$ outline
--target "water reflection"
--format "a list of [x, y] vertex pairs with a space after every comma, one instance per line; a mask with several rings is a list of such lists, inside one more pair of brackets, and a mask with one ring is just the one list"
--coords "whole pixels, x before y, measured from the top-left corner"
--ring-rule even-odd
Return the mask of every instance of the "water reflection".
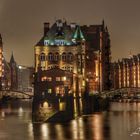
[[113, 103], [110, 109], [111, 110], [107, 112], [95, 113], [91, 115], [87, 115], [79, 117], [78, 117], [74, 120], [68, 123], [64, 123], [60, 124], [60, 123], [55, 124], [51, 123], [42, 123], [44, 124], [36, 123], [32, 123], [31, 116], [31, 102], [25, 101], [21, 101], [23, 102], [11, 103], [0, 107], [0, 140], [12, 140], [10, 139], [19, 140], [74, 140], [139, 140], [140, 138], [140, 128], [140, 104], [118, 103]]

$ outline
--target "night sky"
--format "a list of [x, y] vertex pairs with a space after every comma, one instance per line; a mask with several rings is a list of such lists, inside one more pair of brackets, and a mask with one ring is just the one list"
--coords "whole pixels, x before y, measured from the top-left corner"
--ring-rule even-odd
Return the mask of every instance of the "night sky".
[[36, 44], [43, 34], [43, 22], [49, 22], [53, 23], [57, 19], [61, 19], [65, 18], [69, 24], [71, 22], [76, 22], [81, 25], [86, 24], [101, 24], [102, 20], [104, 19], [110, 33], [111, 40], [111, 44], [112, 56], [113, 60], [124, 57], [128, 57], [131, 50], [131, 54], [138, 54], [140, 51], [140, 0], [0, 0], [0, 33], [2, 34], [4, 45], [4, 55], [8, 62], [12, 51], [13, 51], [16, 60], [18, 64], [26, 65], [31, 66], [29, 65], [34, 65], [34, 45]]

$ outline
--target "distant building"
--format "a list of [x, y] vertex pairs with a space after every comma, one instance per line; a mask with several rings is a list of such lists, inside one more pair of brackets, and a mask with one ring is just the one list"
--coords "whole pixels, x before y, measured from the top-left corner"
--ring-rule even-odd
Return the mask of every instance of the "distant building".
[[13, 90], [28, 91], [26, 90], [31, 91], [33, 91], [33, 77], [34, 69], [33, 67], [19, 66], [16, 62], [14, 58], [13, 52], [10, 59], [10, 62], [7, 62], [3, 55], [3, 44], [1, 34], [0, 37], [0, 90]]
[[10, 90], [11, 88], [11, 68], [9, 64], [5, 59], [4, 57], [4, 68], [3, 81], [2, 79], [3, 83], [2, 88], [4, 90]]
[[31, 91], [32, 93], [33, 87], [33, 78], [34, 68], [33, 67], [29, 67], [20, 65], [18, 67], [18, 91], [25, 91], [26, 92]]
[[13, 55], [13, 53], [12, 53], [9, 65], [10, 65], [10, 70], [11, 68], [10, 72], [11, 70], [11, 88], [9, 89], [13, 90], [17, 90], [18, 88], [18, 67]]
[[130, 88], [135, 87], [140, 87], [140, 54], [136, 55], [134, 55], [130, 58], [123, 58], [122, 60], [118, 60], [118, 62], [116, 62], [112, 63], [111, 78], [112, 76], [112, 88], [117, 89], [121, 88], [125, 88], [130, 87]]
[[[77, 78], [72, 78], [74, 80], [69, 90], [73, 93], [77, 93], [76, 88], [80, 94], [85, 92], [94, 93], [101, 92], [110, 89], [111, 84], [110, 79], [110, 61], [111, 57], [110, 46], [110, 39], [107, 27], [106, 28], [103, 21], [101, 25], [80, 26], [75, 23], [69, 24], [68, 25], [66, 21], [58, 20], [50, 27], [50, 23], [44, 23], [44, 34], [40, 41], [36, 44], [34, 48], [35, 58], [35, 77], [35, 83], [38, 77], [43, 85], [45, 79], [47, 82], [48, 77], [54, 73], [56, 68], [58, 71], [62, 71], [58, 77], [60, 77], [64, 74], [61, 73], [69, 72], [72, 76]], [[52, 81], [54, 91], [55, 95], [57, 92], [57, 84]], [[44, 93], [50, 91], [50, 87], [47, 86], [48, 81], [46, 84], [46, 89], [44, 89]], [[65, 85], [63, 83], [63, 88]], [[44, 80], [43, 77], [46, 77]]]

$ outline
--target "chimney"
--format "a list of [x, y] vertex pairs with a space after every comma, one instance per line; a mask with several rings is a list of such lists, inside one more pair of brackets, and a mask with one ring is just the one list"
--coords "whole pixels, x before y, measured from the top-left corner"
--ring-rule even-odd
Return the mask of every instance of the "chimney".
[[44, 36], [46, 36], [48, 31], [49, 31], [50, 22], [49, 24], [49, 22], [45, 22], [44, 25]]

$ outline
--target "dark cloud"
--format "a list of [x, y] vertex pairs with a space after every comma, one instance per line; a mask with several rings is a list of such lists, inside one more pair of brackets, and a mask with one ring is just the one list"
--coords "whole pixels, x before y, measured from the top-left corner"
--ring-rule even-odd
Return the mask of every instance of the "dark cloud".
[[43, 22], [47, 21], [54, 22], [56, 18], [65, 18], [69, 22], [77, 22], [80, 24], [100, 24], [103, 18], [109, 29], [111, 36], [112, 54], [114, 59], [123, 57], [127, 57], [131, 49], [134, 54], [140, 53], [140, 46], [139, 48], [140, 40], [139, 38], [140, 34], [140, 17], [139, 19], [140, 8], [139, 10], [140, 1], [136, 0], [132, 1], [128, 0], [72, 0], [1, 0], [0, 7], [0, 32], [2, 33], [4, 44], [4, 54], [8, 61], [12, 50], [14, 52], [15, 58], [19, 64], [29, 65], [33, 65], [33, 57], [34, 49], [33, 47], [40, 38], [43, 32]]

